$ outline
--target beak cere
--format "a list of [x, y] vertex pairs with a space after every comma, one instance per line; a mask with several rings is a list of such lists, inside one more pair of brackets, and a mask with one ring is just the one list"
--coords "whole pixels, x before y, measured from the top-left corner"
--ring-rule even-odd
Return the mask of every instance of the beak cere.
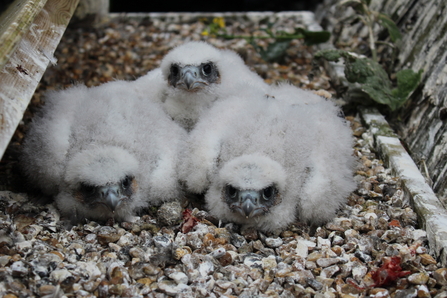
[[107, 206], [114, 212], [116, 208], [120, 205], [122, 197], [120, 193], [120, 191], [119, 187], [114, 185], [115, 186], [106, 186], [101, 188], [100, 190], [102, 199], [103, 199], [106, 206]]
[[197, 67], [189, 66], [187, 66], [183, 68], [181, 72], [181, 79], [185, 84], [188, 90], [193, 89], [191, 88], [198, 79], [198, 71]]
[[179, 80], [177, 84], [179, 88], [182, 88], [188, 91], [195, 91], [199, 89], [201, 89], [208, 85], [208, 82], [201, 77], [201, 73], [199, 67], [191, 65], [188, 65], [183, 67], [180, 71], [180, 76]]
[[240, 207], [242, 210], [243, 215], [247, 218], [252, 217], [258, 215], [259, 211], [263, 212], [259, 203], [260, 196], [258, 192], [257, 191], [249, 190], [245, 190], [247, 191], [242, 191], [239, 193], [239, 197]]

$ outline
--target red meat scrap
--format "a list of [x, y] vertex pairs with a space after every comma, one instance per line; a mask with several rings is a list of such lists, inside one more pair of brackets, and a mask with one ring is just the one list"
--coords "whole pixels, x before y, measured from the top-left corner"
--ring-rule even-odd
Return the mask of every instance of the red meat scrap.
[[183, 222], [181, 228], [181, 232], [185, 234], [192, 230], [192, 229], [199, 221], [199, 219], [192, 215], [192, 213], [191, 209], [185, 209], [182, 214], [183, 218]]
[[385, 285], [389, 285], [395, 281], [399, 278], [410, 274], [410, 271], [403, 271], [400, 265], [402, 259], [398, 256], [394, 256], [392, 257], [386, 257], [384, 258], [382, 266], [376, 270], [372, 272], [372, 278], [374, 281], [373, 287]]

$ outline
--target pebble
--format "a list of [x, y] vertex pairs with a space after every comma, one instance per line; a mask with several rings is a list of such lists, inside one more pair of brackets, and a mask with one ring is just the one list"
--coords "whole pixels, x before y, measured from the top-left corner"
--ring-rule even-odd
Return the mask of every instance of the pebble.
[[157, 217], [161, 225], [170, 226], [180, 223], [182, 219], [182, 213], [183, 209], [179, 201], [171, 201], [173, 202], [168, 202], [163, 204], [157, 211]]
[[438, 284], [442, 286], [447, 286], [447, 268], [440, 268], [433, 272], [433, 276]]
[[279, 247], [283, 244], [283, 240], [280, 238], [267, 238], [265, 239], [265, 243], [268, 247], [275, 248]]
[[419, 273], [415, 273], [408, 276], [408, 281], [413, 284], [421, 285], [426, 284], [429, 279], [429, 277], [427, 273], [423, 272]]

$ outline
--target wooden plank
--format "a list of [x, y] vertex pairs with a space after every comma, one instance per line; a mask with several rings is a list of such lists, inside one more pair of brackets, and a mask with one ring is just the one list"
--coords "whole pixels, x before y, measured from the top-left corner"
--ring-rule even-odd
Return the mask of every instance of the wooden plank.
[[48, 0], [37, 16], [27, 32], [23, 36], [9, 60], [0, 71], [0, 154], [2, 156], [18, 124], [22, 118], [25, 110], [49, 62], [55, 62], [53, 54], [74, 12], [79, 0]]
[[[395, 69], [410, 68], [416, 71], [423, 69], [424, 71], [421, 84], [405, 106], [391, 115], [391, 121], [407, 144], [413, 158], [420, 167], [426, 168], [433, 182], [431, 186], [446, 206], [447, 204], [447, 84], [447, 0], [372, 0], [371, 7], [375, 10], [385, 13], [391, 16], [398, 26], [402, 34], [402, 40], [397, 43], [397, 56]], [[332, 40], [341, 43], [351, 43], [354, 37], [366, 38], [364, 27], [358, 24], [351, 26], [346, 23], [342, 25], [342, 20], [353, 14], [353, 10], [337, 7], [338, 0], [327, 0], [319, 8], [316, 14], [319, 21], [329, 30], [333, 32]], [[376, 26], [375, 31], [379, 35], [380, 26]]]
[[8, 6], [8, 7], [0, 16], [0, 68], [2, 68], [20, 41], [24, 33], [28, 31], [35, 18], [44, 6], [47, 0], [16, 0]]

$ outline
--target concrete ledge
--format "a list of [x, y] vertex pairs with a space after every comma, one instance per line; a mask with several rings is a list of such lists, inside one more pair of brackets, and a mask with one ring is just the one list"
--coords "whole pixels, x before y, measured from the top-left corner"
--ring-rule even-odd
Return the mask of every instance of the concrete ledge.
[[383, 116], [377, 110], [369, 108], [360, 110], [362, 118], [373, 134], [374, 135], [375, 145], [385, 163], [392, 169], [393, 173], [401, 179], [403, 188], [418, 216], [420, 225], [426, 230], [431, 252], [438, 257], [443, 266], [447, 266], [447, 211], [443, 206], [420, 172], [417, 166], [402, 145], [399, 139], [394, 133]]
[[272, 21], [286, 17], [295, 17], [305, 26], [310, 30], [322, 30], [320, 25], [316, 22], [314, 13], [309, 11], [285, 11], [283, 12], [187, 12], [175, 13], [173, 12], [161, 13], [110, 13], [109, 16], [112, 19], [116, 18], [121, 19], [144, 20], [142, 19], [156, 20], [160, 20], [171, 23], [180, 23], [196, 21], [201, 18], [206, 18], [223, 17], [227, 19], [238, 20], [250, 20], [256, 22], [266, 21], [264, 20]]

